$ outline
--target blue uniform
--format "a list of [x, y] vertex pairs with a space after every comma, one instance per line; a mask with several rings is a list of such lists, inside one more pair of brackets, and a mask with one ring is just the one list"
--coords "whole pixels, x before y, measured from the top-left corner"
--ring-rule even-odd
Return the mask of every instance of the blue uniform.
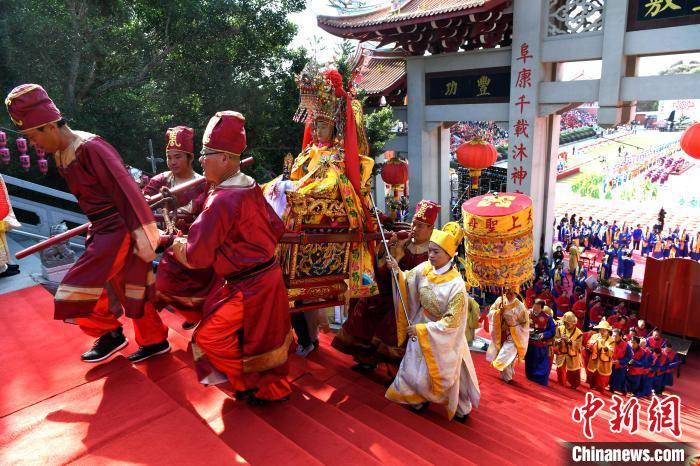
[[609, 384], [610, 390], [614, 392], [617, 391], [626, 394], [627, 390], [626, 378], [627, 376], [627, 366], [632, 358], [632, 350], [629, 344], [626, 341], [622, 340], [620, 342], [615, 344], [613, 356], [613, 360], [617, 360], [618, 364], [613, 364]]
[[642, 396], [642, 379], [647, 371], [646, 364], [646, 351], [639, 346], [636, 351], [633, 351], [632, 356], [628, 364], [628, 368], [626, 380], [626, 390], [633, 393], [634, 396]]
[[536, 332], [543, 335], [542, 340], [530, 340], [525, 357], [525, 370], [527, 378], [534, 381], [539, 384], [547, 386], [551, 369], [550, 349], [556, 330], [553, 318], [543, 311], [536, 315], [531, 313], [531, 319]]

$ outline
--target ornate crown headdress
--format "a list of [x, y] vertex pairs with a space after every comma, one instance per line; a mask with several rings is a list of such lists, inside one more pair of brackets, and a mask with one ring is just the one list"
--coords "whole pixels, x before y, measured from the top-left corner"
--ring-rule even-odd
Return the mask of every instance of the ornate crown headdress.
[[296, 82], [300, 92], [300, 102], [298, 108], [293, 117], [294, 122], [303, 122], [310, 120], [322, 119], [336, 124], [339, 114], [340, 106], [340, 100], [333, 83], [327, 77], [327, 72], [322, 71], [317, 63], [311, 61], [305, 67], [301, 74], [296, 77]]

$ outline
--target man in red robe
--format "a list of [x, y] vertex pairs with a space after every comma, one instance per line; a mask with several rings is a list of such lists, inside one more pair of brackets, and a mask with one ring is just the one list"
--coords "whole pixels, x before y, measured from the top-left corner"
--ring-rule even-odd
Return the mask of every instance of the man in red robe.
[[[217, 282], [216, 275], [211, 267], [200, 269], [188, 269], [173, 257], [172, 250], [167, 250], [162, 256], [157, 268], [155, 287], [156, 291], [155, 306], [159, 310], [167, 306], [184, 317], [183, 329], [193, 329], [201, 319], [203, 303]], [[169, 189], [187, 181], [202, 177], [193, 170], [194, 150], [194, 132], [190, 127], [178, 126], [167, 130], [166, 135], [166, 155], [169, 171], [157, 175], [144, 187], [143, 192], [147, 199]], [[206, 186], [202, 182], [199, 186], [177, 196], [175, 200], [177, 204], [177, 220], [173, 219], [175, 228], [187, 235], [189, 227], [203, 207]]]
[[134, 363], [169, 351], [167, 332], [149, 298], [152, 294], [152, 264], [159, 241], [159, 236], [152, 213], [118, 153], [110, 144], [96, 135], [70, 129], [45, 90], [37, 84], [24, 84], [12, 90], [5, 101], [12, 120], [33, 145], [53, 154], [59, 171], [78, 200], [78, 204], [91, 223], [85, 242], [86, 250], [65, 276], [56, 293], [54, 318], [79, 325], [85, 333], [97, 338], [93, 348], [82, 355], [81, 359], [86, 362], [101, 362], [128, 344], [117, 316], [109, 309], [108, 288], [116, 295], [127, 316], [133, 319], [139, 349], [128, 358]]
[[[399, 365], [406, 348], [398, 346], [396, 323], [392, 294], [391, 273], [384, 260], [384, 252], [382, 247], [376, 271], [380, 294], [376, 296], [350, 300], [348, 318], [332, 342], [333, 347], [344, 353], [352, 355], [357, 364], [353, 369], [362, 372], [368, 372], [374, 370], [380, 361]], [[388, 240], [391, 254], [398, 262], [402, 270], [409, 270], [428, 260], [428, 245], [440, 208], [438, 204], [428, 200], [422, 200], [416, 206], [416, 211], [412, 220], [410, 236], [404, 240], [398, 240], [396, 234], [392, 234]]]
[[190, 268], [213, 267], [216, 274], [224, 280], [210, 295], [204, 305], [202, 319], [194, 334], [192, 348], [200, 380], [205, 385], [222, 383], [228, 379], [237, 393], [236, 399], [246, 398], [252, 403], [286, 399], [291, 391], [287, 378], [288, 368], [287, 354], [292, 340], [287, 294], [282, 273], [275, 255], [276, 246], [284, 231], [284, 225], [264, 197], [260, 188], [252, 178], [240, 172], [240, 155], [246, 146], [245, 119], [239, 112], [221, 111], [211, 118], [204, 135], [201, 161], [206, 179], [213, 187], [208, 196], [203, 211], [191, 226], [187, 237], [177, 237], [173, 246], [174, 258]]

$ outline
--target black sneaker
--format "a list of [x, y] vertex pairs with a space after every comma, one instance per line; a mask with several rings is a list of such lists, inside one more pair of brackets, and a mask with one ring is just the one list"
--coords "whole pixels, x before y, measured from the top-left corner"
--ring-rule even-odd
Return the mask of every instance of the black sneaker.
[[469, 414], [459, 415], [460, 414], [455, 414], [455, 417], [454, 415], [453, 420], [459, 423], [465, 423], [469, 416]]
[[127, 357], [132, 363], [136, 363], [140, 362], [157, 355], [163, 354], [169, 352], [171, 348], [168, 341], [164, 339], [164, 341], [156, 344], [145, 346], [141, 346], [138, 350], [131, 354]]
[[252, 406], [262, 406], [274, 403], [279, 403], [287, 401], [291, 398], [287, 396], [277, 400], [268, 400], [256, 397], [255, 395], [251, 395], [244, 399], [248, 404]]
[[352, 370], [361, 373], [369, 373], [373, 372], [376, 368], [376, 364], [373, 364], [361, 362], [351, 367]]
[[187, 330], [194, 329], [199, 325], [200, 321], [194, 322], [188, 322], [186, 321], [181, 324], [182, 329]]
[[96, 340], [91, 350], [86, 352], [81, 355], [81, 359], [83, 362], [94, 363], [102, 361], [106, 359], [127, 345], [128, 341], [123, 334], [122, 327], [118, 328], [103, 335]]
[[13, 276], [19, 274], [20, 272], [19, 268], [10, 268], [8, 265], [8, 268], [0, 274], [0, 278], [5, 277]]
[[247, 399], [254, 395], [254, 394], [256, 390], [254, 389], [247, 389], [249, 390], [239, 391], [237, 390], [235, 394], [235, 399], [238, 401], [242, 401]]

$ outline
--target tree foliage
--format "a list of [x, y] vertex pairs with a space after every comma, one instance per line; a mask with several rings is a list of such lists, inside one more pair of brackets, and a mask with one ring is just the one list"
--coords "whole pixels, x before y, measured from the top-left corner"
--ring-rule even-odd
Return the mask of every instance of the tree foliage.
[[[269, 178], [272, 170], [279, 171], [284, 153], [298, 151], [303, 128], [291, 122], [298, 95], [293, 77], [306, 63], [306, 51], [288, 49], [297, 29], [287, 18], [288, 13], [304, 10], [303, 0], [5, 0], [0, 24], [0, 90], [6, 93], [19, 83], [34, 82], [44, 85], [73, 128], [100, 134], [117, 148], [128, 164], [147, 170], [147, 140], [153, 138], [156, 154], [162, 153], [165, 143], [164, 133], [167, 127], [181, 124], [194, 127], [199, 141], [207, 121], [216, 111], [229, 109], [241, 111], [247, 118], [248, 152], [256, 158], [256, 176]], [[7, 114], [2, 112], [0, 125], [11, 128]]]

